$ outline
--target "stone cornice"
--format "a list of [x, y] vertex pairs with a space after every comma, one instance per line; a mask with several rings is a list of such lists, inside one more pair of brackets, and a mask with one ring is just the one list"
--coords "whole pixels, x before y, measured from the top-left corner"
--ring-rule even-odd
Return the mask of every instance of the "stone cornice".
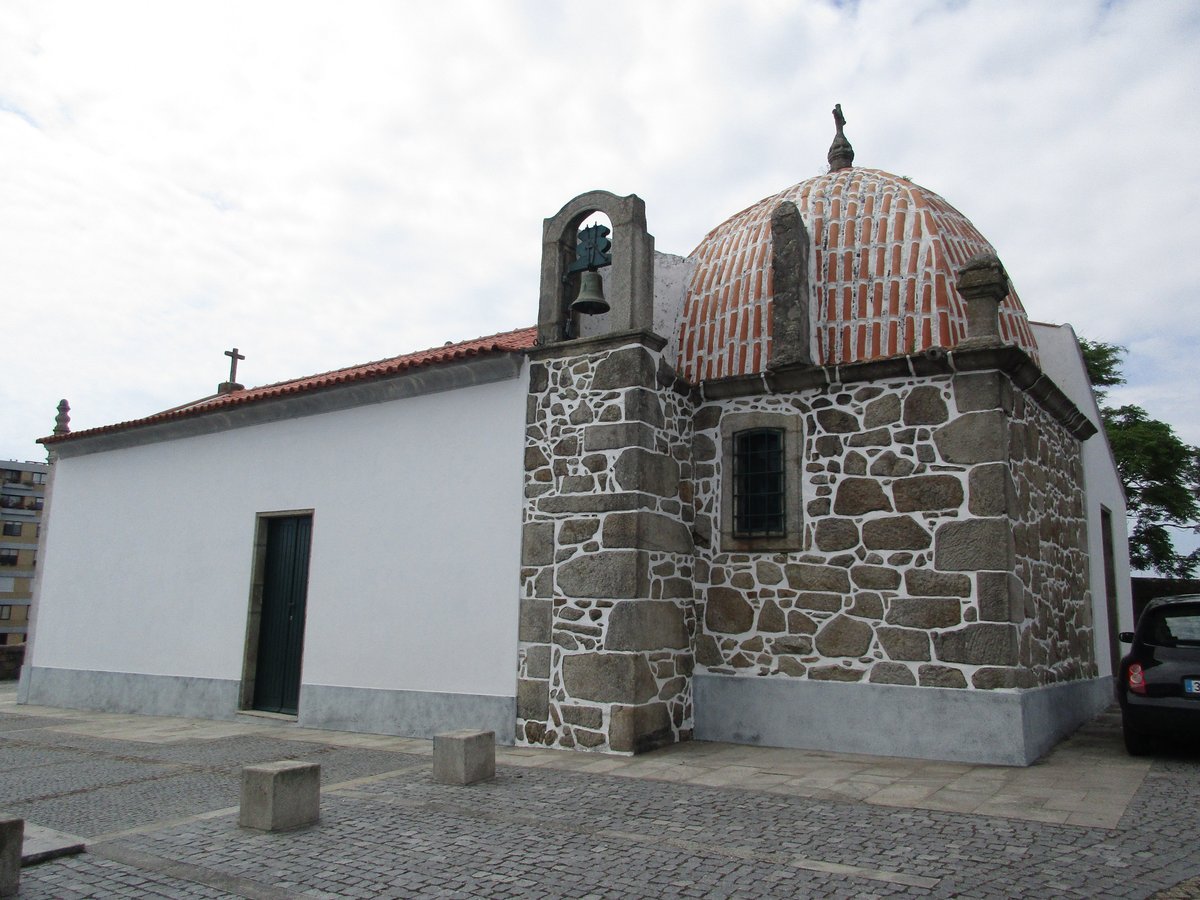
[[654, 332], [643, 330], [631, 330], [538, 345], [524, 352], [533, 360], [540, 360], [596, 353], [623, 346], [635, 344], [649, 348], [655, 351], [660, 351], [666, 346], [667, 340]]

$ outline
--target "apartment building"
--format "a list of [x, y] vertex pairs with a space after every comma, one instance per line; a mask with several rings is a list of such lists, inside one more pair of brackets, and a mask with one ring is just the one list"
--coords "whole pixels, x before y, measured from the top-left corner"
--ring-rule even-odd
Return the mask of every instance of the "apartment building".
[[26, 640], [38, 541], [43, 509], [45, 484], [49, 467], [44, 463], [28, 461], [2, 461], [0, 465], [0, 582], [0, 645], [21, 644]]

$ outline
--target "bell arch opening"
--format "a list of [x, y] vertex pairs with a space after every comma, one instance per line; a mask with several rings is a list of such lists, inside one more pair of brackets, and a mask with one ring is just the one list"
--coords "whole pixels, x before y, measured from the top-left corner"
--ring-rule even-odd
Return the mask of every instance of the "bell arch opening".
[[[606, 191], [592, 191], [570, 200], [556, 215], [544, 221], [541, 285], [538, 326], [538, 342], [542, 345], [607, 334], [651, 330], [653, 320], [653, 236], [646, 230], [644, 202], [635, 195], [620, 197]], [[606, 225], [611, 263], [595, 270], [602, 273], [603, 294], [610, 309], [602, 315], [580, 315], [570, 309], [578, 294], [583, 272], [576, 264], [580, 241], [580, 229], [594, 224]]]

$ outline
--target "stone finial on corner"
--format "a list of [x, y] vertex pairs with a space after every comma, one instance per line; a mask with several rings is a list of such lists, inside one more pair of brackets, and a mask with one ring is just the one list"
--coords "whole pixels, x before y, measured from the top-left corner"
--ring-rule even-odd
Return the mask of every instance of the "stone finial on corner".
[[53, 435], [65, 435], [70, 433], [70, 418], [69, 414], [70, 408], [67, 399], [61, 399], [57, 407], [57, 414], [55, 418], [55, 426], [53, 430]]
[[851, 168], [854, 160], [854, 151], [850, 143], [844, 134], [843, 129], [846, 122], [839, 102], [832, 111], [836, 128], [836, 133], [828, 152], [827, 157], [831, 172]]
[[970, 346], [991, 346], [1000, 344], [999, 325], [999, 306], [1009, 291], [1008, 276], [998, 257], [992, 253], [983, 253], [971, 258], [959, 271], [955, 289], [967, 302], [967, 339], [959, 344], [960, 348]]

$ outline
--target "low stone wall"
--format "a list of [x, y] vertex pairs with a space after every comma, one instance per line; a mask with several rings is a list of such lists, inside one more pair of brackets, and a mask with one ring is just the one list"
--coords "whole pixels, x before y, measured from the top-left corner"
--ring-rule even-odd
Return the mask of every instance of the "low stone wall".
[[25, 654], [26, 644], [20, 644], [0, 646], [0, 681], [15, 680], [19, 677]]

